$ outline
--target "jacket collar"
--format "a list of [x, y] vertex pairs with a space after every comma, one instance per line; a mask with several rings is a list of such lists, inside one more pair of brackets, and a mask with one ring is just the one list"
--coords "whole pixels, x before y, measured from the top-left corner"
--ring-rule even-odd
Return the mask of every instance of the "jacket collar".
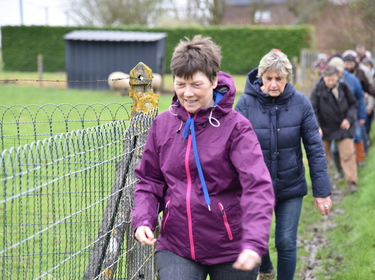
[[246, 82], [245, 87], [244, 93], [250, 95], [254, 96], [258, 98], [260, 102], [264, 103], [273, 102], [281, 103], [285, 102], [294, 94], [295, 90], [295, 88], [288, 82], [286, 85], [284, 90], [282, 94], [281, 94], [277, 97], [273, 97], [268, 94], [262, 92], [260, 88], [263, 84], [260, 78], [257, 77], [258, 73], [258, 68], [254, 69], [248, 73]]

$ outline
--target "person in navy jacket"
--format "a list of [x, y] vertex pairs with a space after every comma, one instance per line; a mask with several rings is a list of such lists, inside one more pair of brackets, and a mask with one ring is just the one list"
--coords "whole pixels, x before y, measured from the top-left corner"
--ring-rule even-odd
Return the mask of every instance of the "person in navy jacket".
[[[306, 152], [307, 161], [309, 165], [315, 206], [324, 215], [329, 214], [332, 203], [330, 197], [331, 192], [330, 183], [322, 141], [319, 131], [319, 127], [313, 109], [309, 100], [304, 94], [296, 90], [290, 82], [292, 77], [292, 66], [286, 55], [279, 50], [272, 50], [261, 59], [259, 66], [248, 74], [243, 95], [238, 100], [235, 109], [247, 118], [253, 126], [261, 146], [264, 158], [272, 179], [276, 198], [275, 213], [275, 242], [277, 250], [277, 279], [284, 280], [290, 280], [294, 278], [297, 256], [297, 233], [303, 198], [309, 192], [305, 177], [304, 158], [302, 148], [302, 142]], [[268, 254], [263, 257], [260, 269], [260, 279], [274, 279], [275, 271]]]
[[[271, 179], [263, 158], [261, 149], [256, 135], [248, 120], [232, 108], [236, 93], [234, 82], [231, 76], [219, 70], [221, 55], [220, 48], [210, 38], [197, 35], [191, 40], [187, 39], [178, 44], [172, 56], [171, 65], [175, 92], [170, 110], [158, 115], [151, 126], [140, 164], [134, 172], [139, 179], [134, 194], [134, 207], [132, 213], [132, 222], [136, 238], [142, 245], [152, 245], [156, 243], [156, 262], [161, 280], [177, 279], [182, 280], [194, 279], [205, 280], [208, 274], [211, 280], [256, 280], [262, 256], [267, 253], [269, 233], [275, 199]], [[158, 215], [163, 212], [159, 237], [154, 236]]]

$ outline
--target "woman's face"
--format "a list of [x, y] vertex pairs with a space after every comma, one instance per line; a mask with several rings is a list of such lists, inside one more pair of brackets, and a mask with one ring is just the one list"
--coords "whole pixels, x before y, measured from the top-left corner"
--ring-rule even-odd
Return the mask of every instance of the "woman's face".
[[261, 91], [264, 93], [268, 94], [273, 97], [277, 97], [278, 96], [283, 92], [288, 81], [287, 82], [287, 77], [282, 77], [278, 72], [274, 70], [271, 70], [264, 73], [261, 78], [263, 83], [263, 86], [261, 86]]
[[217, 77], [212, 84], [207, 76], [201, 72], [198, 72], [193, 75], [191, 79], [187, 79], [180, 77], [175, 76], [174, 83], [174, 88], [177, 95], [178, 99], [184, 108], [190, 113], [196, 113], [197, 110], [201, 108], [204, 109], [208, 109], [214, 105], [213, 94], [213, 89], [217, 87]]
[[339, 76], [335, 74], [334, 75], [328, 76], [324, 76], [323, 79], [327, 88], [330, 89], [334, 88], [336, 85], [339, 79]]

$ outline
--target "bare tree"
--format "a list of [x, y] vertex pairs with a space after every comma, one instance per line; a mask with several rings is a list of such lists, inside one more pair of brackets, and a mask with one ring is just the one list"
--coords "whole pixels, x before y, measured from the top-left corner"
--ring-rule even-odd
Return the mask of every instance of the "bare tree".
[[161, 0], [157, 1], [153, 0], [74, 0], [71, 9], [71, 14], [74, 21], [79, 24], [96, 26], [115, 25], [127, 25], [131, 24], [148, 25], [157, 25], [161, 21], [163, 25], [167, 21], [174, 26], [177, 23], [188, 25], [220, 25], [225, 7], [225, 0], [185, 0], [185, 3], [177, 0]]
[[225, 0], [185, 0], [185, 4], [183, 10], [183, 18], [189, 23], [193, 22], [203, 26], [212, 25], [220, 25], [224, 11], [225, 5]]
[[362, 26], [364, 30], [363, 34], [365, 34], [365, 36], [360, 39], [359, 43], [366, 45], [366, 47], [375, 50], [375, 31], [374, 27], [375, 19], [375, 1], [373, 0], [356, 0], [352, 2], [351, 3], [351, 7], [356, 10], [360, 17], [363, 22]]
[[295, 24], [302, 24], [306, 23], [313, 18], [323, 10], [326, 5], [331, 1], [327, 0], [313, 0], [315, 1], [307, 0], [286, 0], [286, 3], [289, 10], [295, 17]]
[[160, 11], [162, 1], [148, 0], [76, 0], [72, 2], [71, 13], [73, 18], [78, 24], [95, 26], [116, 25], [136, 24], [143, 25], [148, 25], [154, 23]]

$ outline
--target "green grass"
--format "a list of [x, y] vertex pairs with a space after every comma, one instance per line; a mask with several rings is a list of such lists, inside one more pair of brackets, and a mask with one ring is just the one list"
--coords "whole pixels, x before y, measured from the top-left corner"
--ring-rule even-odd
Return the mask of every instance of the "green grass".
[[[323, 264], [323, 268], [319, 271], [319, 279], [333, 279], [337, 280], [356, 279], [375, 279], [375, 224], [373, 223], [375, 215], [375, 209], [374, 205], [375, 199], [375, 190], [374, 186], [375, 178], [375, 158], [372, 146], [366, 159], [366, 166], [359, 168], [359, 190], [353, 194], [346, 194], [339, 205], [333, 206], [343, 210], [343, 214], [335, 217], [334, 222], [338, 225], [332, 230], [327, 232], [327, 236], [330, 242], [329, 246], [321, 251], [321, 256]], [[342, 182], [338, 188], [345, 189], [346, 185]], [[372, 130], [372, 138], [374, 142], [375, 134]]]
[[68, 103], [72, 104], [85, 103], [103, 103], [105, 104], [113, 102], [121, 102], [119, 103], [131, 102], [130, 97], [123, 97], [114, 95], [111, 91], [98, 91], [82, 90], [58, 88], [44, 87], [22, 86], [11, 84], [0, 85], [0, 104], [3, 105], [10, 106], [16, 104], [26, 105], [33, 104], [42, 105], [48, 103], [57, 104]]
[[[111, 90], [86, 90], [66, 89], [65, 84], [56, 82], [44, 83], [41, 87], [38, 82], [30, 81], [28, 82], [17, 82], [17, 84], [0, 82], [0, 104], [8, 106], [15, 104], [29, 105], [30, 104], [37, 104], [42, 105], [48, 103], [58, 104], [67, 103], [75, 104], [82, 103], [95, 103], [97, 102], [106, 104], [113, 102], [132, 102], [128, 96], [116, 96]], [[173, 83], [172, 76], [168, 74], [164, 76], [164, 93], [160, 95], [159, 110], [161, 112], [167, 110], [171, 102], [173, 90]], [[38, 79], [37, 73], [21, 72], [8, 72], [0, 71], [0, 80], [15, 79]], [[237, 90], [237, 98], [243, 91], [246, 77], [243, 75], [233, 75]], [[65, 75], [60, 73], [45, 73], [42, 79], [51, 80], [66, 80]]]

